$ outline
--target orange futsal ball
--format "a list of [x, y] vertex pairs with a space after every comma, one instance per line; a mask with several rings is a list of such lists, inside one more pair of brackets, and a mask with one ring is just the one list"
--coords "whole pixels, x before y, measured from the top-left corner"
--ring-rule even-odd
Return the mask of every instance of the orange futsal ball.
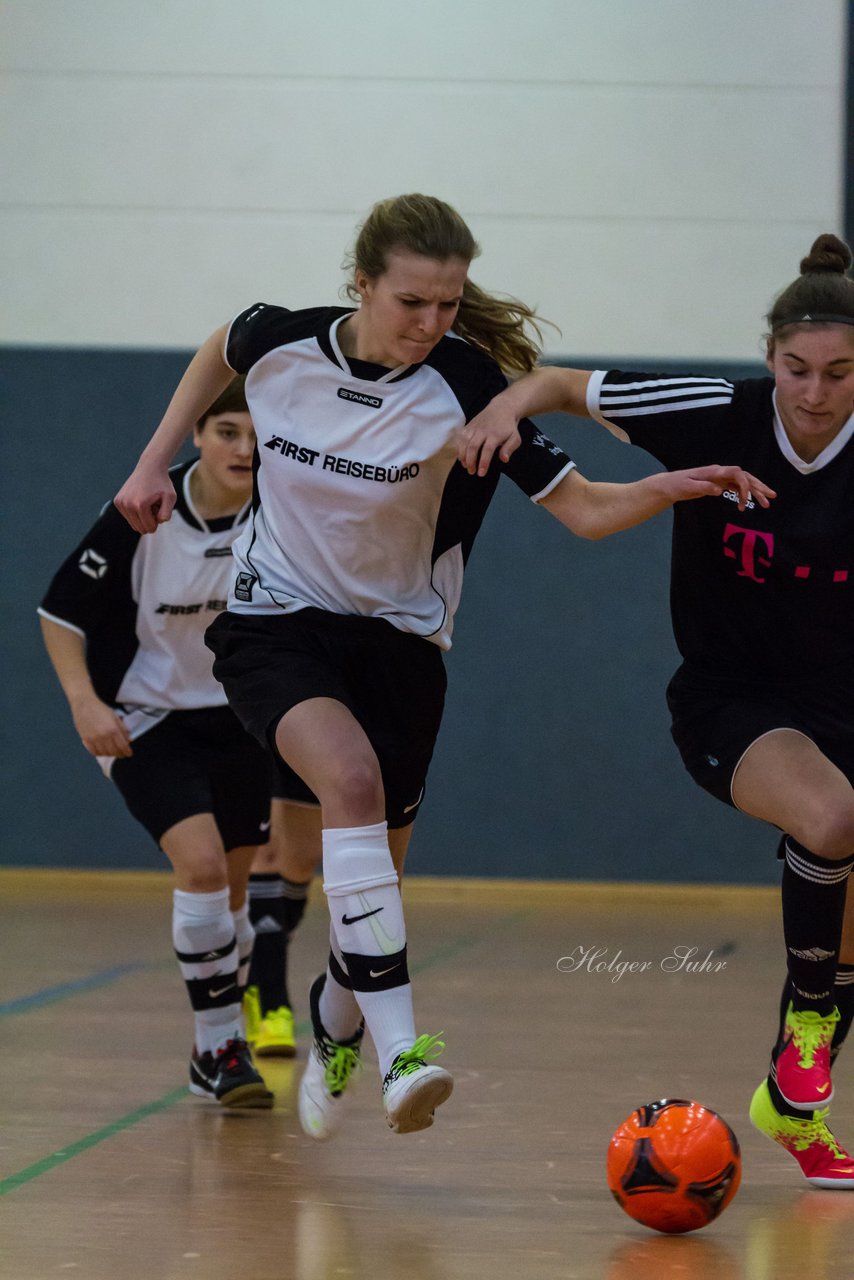
[[719, 1216], [737, 1192], [741, 1175], [741, 1160], [738, 1140], [730, 1127], [716, 1112], [692, 1100], [666, 1099], [640, 1106], [616, 1130], [609, 1144], [607, 1159], [607, 1182], [615, 1199], [630, 1217], [650, 1228], [664, 1233], [684, 1233], [701, 1228]]

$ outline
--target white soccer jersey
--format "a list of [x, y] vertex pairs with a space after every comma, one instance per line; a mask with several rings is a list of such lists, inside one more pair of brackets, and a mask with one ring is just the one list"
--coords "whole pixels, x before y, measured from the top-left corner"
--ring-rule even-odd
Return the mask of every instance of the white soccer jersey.
[[470, 477], [456, 461], [456, 432], [507, 384], [496, 362], [456, 336], [444, 336], [424, 362], [391, 370], [343, 356], [336, 331], [351, 311], [328, 307], [296, 312], [259, 304], [239, 316], [230, 327], [224, 354], [231, 368], [246, 375], [246, 394], [258, 438], [253, 512], [234, 549], [237, 574], [228, 608], [236, 613], [275, 614], [311, 606], [336, 613], [385, 618], [395, 626], [449, 648], [466, 558], [503, 470], [536, 502], [548, 494], [575, 464], [529, 423], [522, 425], [523, 444], [506, 466], [496, 464], [487, 478]]
[[37, 612], [86, 637], [87, 661], [95, 690], [102, 699], [121, 708], [133, 738], [172, 710], [188, 710], [226, 705], [225, 693], [212, 674], [212, 656], [203, 641], [204, 632], [214, 616], [225, 607], [233, 569], [231, 547], [248, 513], [248, 502], [239, 515], [205, 521], [193, 507], [189, 484], [195, 461], [171, 469], [178, 499], [172, 518], [152, 535], [136, 535], [111, 503], [56, 574]]

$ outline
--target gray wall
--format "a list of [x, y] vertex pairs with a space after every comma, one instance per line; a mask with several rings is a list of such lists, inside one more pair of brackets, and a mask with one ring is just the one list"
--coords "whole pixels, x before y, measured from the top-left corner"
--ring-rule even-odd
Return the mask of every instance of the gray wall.
[[[216, 326], [259, 298], [295, 307], [335, 300], [354, 228], [377, 198], [412, 189], [435, 193], [457, 205], [484, 246], [472, 274], [487, 289], [520, 295], [561, 327], [545, 334], [551, 350], [588, 366], [635, 351], [646, 368], [671, 360], [755, 361], [763, 312], [819, 232], [841, 228], [849, 178], [844, 149], [848, 6], [844, 0], [604, 0], [528, 0], [434, 0], [428, 24], [416, 5], [291, 0], [171, 0], [168, 7], [122, 0], [5, 0], [1, 61], [14, 128], [0, 138], [3, 311], [0, 315], [0, 369], [5, 376], [4, 557], [6, 861], [34, 865], [160, 865], [78, 742], [38, 639], [34, 607], [54, 567], [123, 479], [165, 405], [186, 356]], [[510, 489], [499, 496], [474, 553], [450, 667], [451, 697], [425, 809], [413, 841], [412, 868], [439, 873], [739, 880], [773, 877], [772, 835], [703, 796], [684, 775], [668, 738], [662, 688], [676, 661], [666, 617], [667, 519], [596, 546], [575, 541]], [[595, 427], [559, 428], [590, 476], [633, 477], [650, 465]]]
[[[504, 481], [471, 557], [449, 668], [450, 695], [426, 802], [413, 839], [410, 869], [421, 874], [602, 879], [765, 881], [775, 878], [773, 833], [710, 799], [685, 776], [669, 735], [663, 689], [678, 660], [668, 626], [669, 517], [595, 544], [576, 539]], [[16, 866], [161, 867], [161, 857], [80, 745], [40, 642], [35, 607], [53, 571], [126, 476], [187, 362], [183, 353], [0, 349], [9, 425], [2, 512], [4, 609], [3, 775], [6, 779], [3, 862]], [[633, 479], [655, 468], [653, 459], [614, 440], [596, 425], [561, 418], [543, 421], [590, 478]], [[704, 370], [745, 375], [746, 367], [702, 365]], [[633, 363], [609, 358], [591, 364]]]
[[[0, 342], [157, 350], [195, 348], [215, 327], [259, 299], [299, 308], [336, 296], [339, 263], [355, 227], [376, 199], [404, 191], [430, 191], [458, 206], [484, 247], [472, 277], [487, 289], [519, 295], [560, 326], [562, 338], [549, 334], [552, 354], [636, 351], [658, 358], [754, 359], [758, 317], [820, 231], [840, 228], [843, 203], [847, 11], [844, 0], [531, 0], [432, 0], [429, 9], [392, 0], [242, 0], [169, 0], [169, 5], [123, 0], [4, 0], [1, 54], [6, 111], [16, 126], [0, 135], [0, 240], [6, 251]], [[708, 305], [694, 305], [696, 280], [715, 287]]]

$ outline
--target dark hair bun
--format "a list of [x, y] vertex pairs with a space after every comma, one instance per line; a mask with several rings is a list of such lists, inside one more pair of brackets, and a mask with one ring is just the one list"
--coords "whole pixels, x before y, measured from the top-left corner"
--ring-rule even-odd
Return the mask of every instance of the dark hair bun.
[[800, 262], [800, 271], [802, 275], [812, 273], [829, 273], [845, 275], [852, 263], [852, 254], [848, 245], [832, 233], [826, 233], [819, 236], [812, 245], [809, 255]]

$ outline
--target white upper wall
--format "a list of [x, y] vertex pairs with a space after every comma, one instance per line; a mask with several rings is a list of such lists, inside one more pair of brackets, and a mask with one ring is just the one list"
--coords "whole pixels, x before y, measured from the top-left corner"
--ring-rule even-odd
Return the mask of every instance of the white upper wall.
[[471, 274], [485, 288], [517, 294], [561, 327], [547, 344], [551, 353], [755, 359], [771, 296], [793, 277], [815, 234], [842, 228], [846, 0], [527, 0], [431, 0], [429, 7], [382, 0], [151, 0], [6, 0], [2, 32], [8, 127], [0, 151], [4, 175], [0, 205], [5, 280], [2, 343], [193, 348], [216, 326], [258, 299], [297, 307], [338, 301], [342, 258], [358, 222], [377, 198], [411, 189], [437, 194], [460, 208], [484, 248]]

